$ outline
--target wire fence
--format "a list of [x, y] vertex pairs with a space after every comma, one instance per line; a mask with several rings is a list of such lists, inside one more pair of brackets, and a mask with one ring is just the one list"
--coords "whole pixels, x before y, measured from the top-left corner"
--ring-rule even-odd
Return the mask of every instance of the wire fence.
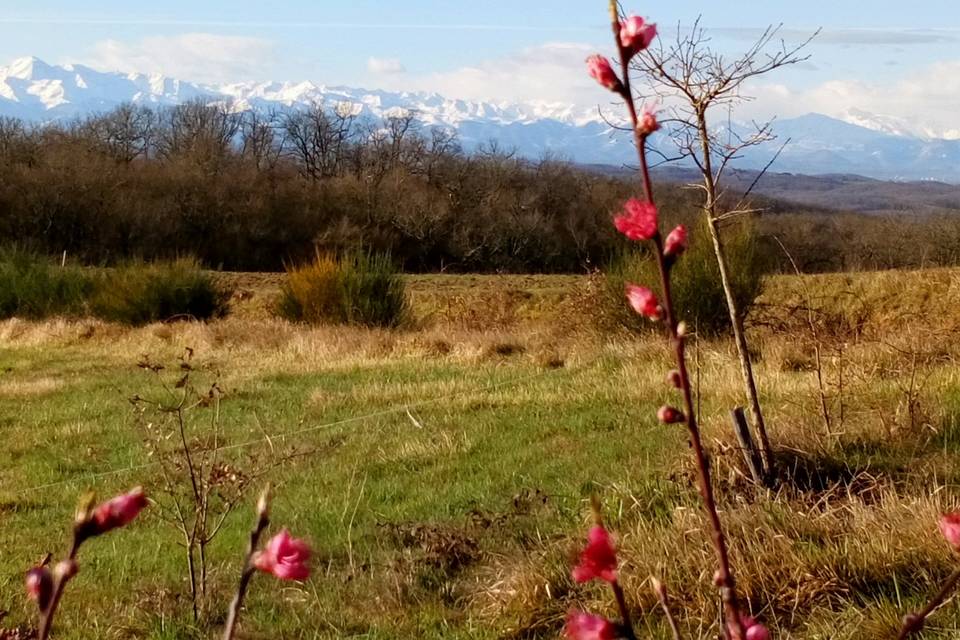
[[[404, 412], [445, 401], [450, 401], [469, 394], [484, 393], [504, 388], [512, 388], [528, 382], [556, 374], [556, 370], [548, 369], [537, 373], [480, 387], [404, 404], [358, 416], [354, 416], [326, 423], [273, 434], [267, 434], [261, 437], [243, 442], [224, 445], [211, 449], [211, 453], [234, 450], [291, 438], [377, 418]], [[106, 478], [160, 466], [159, 460], [90, 474], [82, 474], [56, 481], [41, 484], [22, 489], [4, 488], [0, 490], [9, 495], [24, 495], [83, 482], [91, 484]]]

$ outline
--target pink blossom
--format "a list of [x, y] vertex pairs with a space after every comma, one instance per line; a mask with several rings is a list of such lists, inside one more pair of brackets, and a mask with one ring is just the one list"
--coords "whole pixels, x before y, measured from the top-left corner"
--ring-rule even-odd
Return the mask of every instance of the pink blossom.
[[253, 563], [256, 568], [264, 572], [269, 573], [282, 580], [304, 580], [309, 576], [310, 570], [308, 564], [311, 553], [309, 547], [305, 541], [291, 537], [288, 530], [284, 528], [268, 542], [264, 550], [258, 553], [255, 557]]
[[621, 83], [613, 69], [608, 59], [598, 54], [589, 56], [586, 60], [589, 74], [600, 84], [611, 91], [618, 91], [621, 87]]
[[35, 600], [41, 610], [45, 610], [52, 594], [53, 584], [51, 575], [49, 571], [46, 567], [35, 567], [26, 573], [25, 584], [28, 597], [32, 600]]
[[626, 295], [629, 303], [636, 313], [655, 321], [661, 319], [663, 312], [656, 296], [650, 289], [632, 284], [626, 285]]
[[664, 245], [664, 255], [669, 256], [678, 255], [684, 252], [687, 247], [687, 230], [685, 226], [681, 224], [672, 230], [666, 238]]
[[637, 132], [642, 136], [648, 136], [655, 132], [661, 128], [656, 116], [656, 112], [655, 108], [649, 105], [644, 105], [638, 117]]
[[770, 635], [766, 627], [759, 623], [751, 616], [741, 614], [740, 618], [741, 624], [745, 632], [745, 640], [770, 640]]
[[639, 241], [652, 239], [658, 231], [658, 210], [653, 203], [634, 198], [627, 200], [620, 215], [614, 217], [614, 224], [617, 229], [630, 240]]
[[582, 583], [598, 578], [611, 583], [617, 581], [617, 561], [616, 552], [612, 541], [607, 531], [599, 524], [590, 529], [588, 536], [588, 542], [585, 548], [581, 551], [579, 562], [574, 568], [571, 575], [575, 581]]
[[147, 506], [147, 500], [142, 487], [137, 487], [127, 493], [115, 497], [108, 501], [103, 503], [96, 507], [93, 513], [94, 535], [99, 535], [128, 524]]
[[674, 407], [666, 405], [658, 409], [657, 416], [659, 421], [665, 424], [674, 424], [684, 422], [686, 418], [682, 412]]
[[568, 615], [565, 628], [566, 636], [572, 640], [613, 640], [618, 636], [616, 626], [608, 620], [599, 616], [577, 611], [571, 611]]
[[644, 22], [644, 19], [636, 16], [631, 16], [620, 23], [620, 45], [632, 55], [649, 47], [653, 40], [657, 34], [656, 24]]
[[939, 521], [939, 525], [942, 535], [946, 540], [955, 550], [960, 551], [960, 512], [953, 512], [948, 514], [944, 514]]

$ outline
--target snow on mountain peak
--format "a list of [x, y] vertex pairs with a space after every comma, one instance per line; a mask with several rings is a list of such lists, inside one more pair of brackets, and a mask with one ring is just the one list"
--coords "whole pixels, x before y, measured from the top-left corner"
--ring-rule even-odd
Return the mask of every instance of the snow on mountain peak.
[[[614, 131], [594, 108], [554, 102], [468, 101], [431, 92], [396, 92], [324, 85], [311, 82], [244, 82], [201, 85], [157, 74], [104, 72], [81, 65], [51, 65], [35, 57], [24, 57], [0, 68], [0, 116], [11, 116], [34, 122], [63, 120], [109, 110], [129, 101], [159, 107], [200, 99], [228, 105], [237, 110], [297, 107], [320, 103], [349, 109], [354, 115], [376, 119], [413, 110], [423, 125], [455, 128], [464, 147], [469, 150], [495, 139], [503, 149], [516, 149], [520, 156], [536, 158], [547, 154], [586, 163], [618, 165], [635, 159], [629, 136]], [[776, 121], [774, 127], [781, 140], [792, 140], [777, 160], [777, 170], [801, 173], [855, 173], [876, 177], [934, 178], [960, 182], [960, 130], [931, 131], [909, 120], [851, 109], [837, 119], [817, 114]], [[744, 168], [763, 168], [777, 148], [775, 143], [750, 149], [737, 164]], [[650, 141], [672, 156], [668, 134]], [[731, 133], [749, 133], [747, 125], [730, 122]]]

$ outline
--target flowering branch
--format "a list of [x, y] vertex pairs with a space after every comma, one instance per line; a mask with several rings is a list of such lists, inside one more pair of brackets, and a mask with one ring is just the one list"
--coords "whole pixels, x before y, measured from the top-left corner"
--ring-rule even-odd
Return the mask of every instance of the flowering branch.
[[674, 351], [677, 368], [669, 374], [668, 380], [682, 392], [684, 411], [667, 405], [658, 410], [658, 418], [665, 424], [686, 423], [697, 467], [699, 488], [712, 533], [712, 541], [718, 565], [714, 580], [720, 591], [725, 613], [725, 635], [732, 640], [753, 640], [767, 635], [766, 629], [741, 615], [725, 537], [717, 509], [709, 471], [709, 465], [697, 422], [685, 357], [685, 324], [679, 321], [674, 310], [670, 277], [671, 267], [687, 246], [687, 229], [681, 224], [664, 239], [660, 232], [657, 208], [655, 204], [646, 152], [646, 139], [660, 127], [650, 107], [638, 112], [630, 86], [629, 64], [634, 55], [648, 47], [656, 36], [656, 25], [634, 16], [621, 20], [616, 0], [611, 0], [610, 5], [613, 32], [620, 60], [621, 74], [615, 72], [606, 58], [596, 55], [587, 59], [589, 73], [603, 86], [622, 97], [625, 103], [633, 130], [640, 167], [644, 199], [631, 199], [625, 204], [623, 213], [613, 220], [618, 230], [633, 241], [653, 241], [661, 284], [662, 304], [651, 290], [637, 285], [627, 285], [626, 292], [628, 300], [635, 311], [651, 320], [663, 323]]
[[239, 586], [230, 605], [224, 632], [224, 640], [233, 640], [240, 609], [251, 580], [257, 570], [272, 574], [279, 579], [288, 580], [305, 580], [310, 572], [308, 565], [310, 550], [307, 544], [302, 540], [292, 538], [286, 528], [270, 540], [262, 551], [257, 551], [261, 536], [270, 523], [269, 514], [269, 484], [261, 494], [257, 507], [257, 520], [251, 532]]
[[76, 560], [80, 547], [87, 539], [98, 536], [129, 524], [148, 503], [142, 488], [138, 487], [128, 492], [96, 506], [93, 493], [83, 498], [77, 510], [74, 522], [72, 544], [67, 558], [57, 563], [52, 573], [48, 570], [46, 561], [26, 574], [25, 584], [28, 597], [36, 602], [40, 613], [38, 640], [47, 640], [52, 629], [54, 619], [67, 583], [80, 571]]

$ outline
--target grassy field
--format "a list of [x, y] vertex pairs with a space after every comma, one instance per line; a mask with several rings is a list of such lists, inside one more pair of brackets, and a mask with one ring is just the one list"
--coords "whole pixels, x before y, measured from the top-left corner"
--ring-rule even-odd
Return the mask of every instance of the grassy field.
[[[153, 509], [131, 528], [88, 543], [58, 619], [59, 638], [214, 638], [235, 585], [256, 492], [266, 480], [275, 485], [274, 522], [310, 540], [316, 552], [315, 575], [301, 587], [256, 576], [241, 625], [245, 638], [556, 638], [567, 609], [585, 605], [610, 612], [602, 589], [575, 587], [568, 577], [569, 559], [583, 535], [591, 493], [601, 495], [623, 550], [625, 583], [645, 636], [669, 637], [646, 580], [657, 574], [674, 592], [687, 638], [716, 637], [717, 603], [709, 580], [713, 568], [682, 430], [657, 424], [654, 410], [670, 397], [662, 381], [669, 360], [659, 338], [597, 332], [590, 321], [592, 281], [572, 276], [412, 276], [413, 326], [397, 331], [297, 327], [268, 317], [281, 276], [224, 274], [234, 291], [234, 315], [213, 323], [154, 324], [136, 330], [94, 321], [1, 322], [0, 332], [0, 611], [8, 612], [0, 627], [30, 625], [33, 613], [22, 594], [23, 572], [47, 552], [63, 554], [76, 497], [89, 488], [105, 496], [137, 484], [159, 493], [164, 478], [144, 442], [144, 418], [129, 401], [135, 395], [154, 405], [175, 397], [185, 357], [198, 390], [216, 382], [223, 391], [217, 437], [224, 466], [249, 482], [252, 494], [228, 519], [210, 551], [210, 614], [202, 624], [193, 624], [178, 534]], [[740, 401], [737, 369], [729, 343], [706, 339], [690, 352], [698, 375], [702, 415], [740, 583], [751, 609], [786, 638], [886, 638], [906, 609], [924, 602], [956, 563], [936, 532], [936, 517], [960, 498], [959, 271], [773, 278], [751, 321], [761, 388], [785, 483], [775, 494], [759, 490], [745, 481], [727, 424], [727, 411]], [[960, 607], [952, 603], [937, 613], [925, 638], [955, 637], [960, 630]], [[214, 407], [189, 413], [188, 430], [198, 442], [209, 441]]]

